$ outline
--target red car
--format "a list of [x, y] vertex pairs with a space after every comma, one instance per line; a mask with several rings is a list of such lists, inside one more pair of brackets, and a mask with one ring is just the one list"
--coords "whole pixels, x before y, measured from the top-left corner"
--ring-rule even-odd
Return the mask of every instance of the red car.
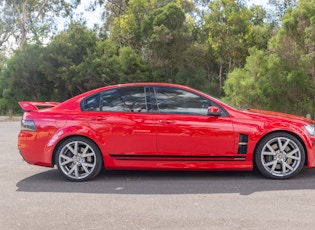
[[255, 167], [266, 177], [277, 179], [285, 179], [297, 175], [305, 165], [309, 168], [315, 168], [315, 122], [305, 118], [281, 113], [253, 110], [242, 110], [236, 109], [208, 95], [185, 86], [161, 83], [138, 83], [108, 86], [84, 93], [61, 103], [51, 102], [18, 102], [25, 112], [22, 119], [20, 132], [18, 138], [18, 147], [22, 156], [28, 163], [41, 166], [53, 167], [57, 165], [59, 171], [67, 179], [73, 181], [84, 181], [94, 178], [102, 168], [109, 170], [251, 170]]

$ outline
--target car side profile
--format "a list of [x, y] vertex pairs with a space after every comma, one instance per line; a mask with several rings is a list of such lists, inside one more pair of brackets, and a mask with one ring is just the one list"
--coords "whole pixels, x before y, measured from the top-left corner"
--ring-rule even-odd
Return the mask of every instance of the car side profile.
[[70, 181], [85, 181], [94, 178], [102, 168], [109, 170], [251, 170], [255, 167], [266, 177], [276, 179], [288, 179], [298, 174], [304, 166], [315, 168], [315, 121], [301, 117], [275, 112], [256, 110], [242, 110], [234, 108], [209, 95], [185, 86], [165, 83], [134, 83], [108, 86], [89, 91], [61, 103], [53, 102], [18, 102], [24, 111], [21, 123], [21, 128], [18, 138], [18, 148], [25, 161], [31, 164], [48, 167], [52, 167], [56, 165], [61, 174]]

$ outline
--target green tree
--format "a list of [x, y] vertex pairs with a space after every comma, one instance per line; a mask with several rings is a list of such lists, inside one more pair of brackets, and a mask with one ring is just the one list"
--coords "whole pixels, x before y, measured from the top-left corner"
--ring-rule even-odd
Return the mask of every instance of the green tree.
[[130, 47], [123, 47], [119, 49], [118, 64], [120, 66], [120, 70], [118, 74], [119, 76], [119, 81], [120, 83], [133, 82], [140, 82], [149, 81], [149, 77], [150, 69], [149, 67], [143, 60], [135, 51], [135, 50]]
[[3, 76], [3, 73], [5, 65], [5, 58], [3, 53], [1, 51], [0, 53], [0, 114], [5, 114], [3, 113], [7, 112], [7, 105], [8, 105], [6, 100], [3, 96], [3, 93], [8, 86], [8, 79]]
[[[22, 51], [19, 50], [15, 52], [14, 56], [7, 62], [7, 67], [2, 70], [0, 83], [2, 88], [2, 107], [16, 111], [19, 109], [17, 102], [20, 101], [30, 100], [31, 101], [49, 101], [54, 87], [53, 83], [47, 79], [41, 70], [42, 60], [43, 55], [42, 48], [37, 45], [26, 45]], [[0, 110], [4, 110], [1, 107]]]
[[84, 25], [74, 23], [69, 26], [68, 30], [61, 33], [45, 48], [44, 63], [42, 66], [42, 70], [49, 80], [54, 81], [54, 100], [60, 101], [89, 90], [95, 88], [110, 84], [125, 82], [143, 81], [147, 79], [149, 69], [132, 47], [120, 47], [108, 39], [100, 40], [95, 31], [87, 29]]
[[4, 17], [4, 12], [6, 12], [6, 8], [5, 10], [2, 6], [1, 8], [1, 3], [0, 6], [0, 11], [1, 9], [2, 13], [0, 13], [0, 51], [2, 51], [6, 50], [5, 44], [6, 45], [9, 39], [13, 32], [11, 29], [11, 26], [10, 26], [13, 22], [12, 18], [8, 17]]
[[209, 51], [216, 57], [216, 61], [218, 64], [218, 72], [220, 89], [222, 87], [225, 79], [228, 73], [232, 71], [236, 67], [242, 67], [248, 54], [248, 48], [246, 39], [250, 26], [250, 21], [252, 17], [252, 13], [246, 6], [242, 0], [213, 0], [209, 6], [209, 10], [205, 16], [205, 26], [208, 33], [208, 37]]
[[285, 77], [288, 83], [292, 82], [288, 87], [289, 93], [288, 98], [292, 100], [294, 106], [298, 103], [304, 107], [298, 110], [309, 110], [307, 111], [314, 113], [313, 109], [308, 101], [312, 101], [313, 105], [315, 102], [315, 95], [314, 91], [315, 79], [315, 13], [315, 0], [300, 0], [294, 9], [289, 9], [283, 17], [282, 20], [282, 26], [279, 32], [271, 42], [271, 45], [270, 49], [277, 54], [281, 61], [280, 65], [282, 68], [278, 72], [281, 77]]
[[128, 2], [128, 7], [125, 13], [121, 15], [117, 15], [113, 21], [111, 28], [111, 38], [115, 41], [121, 46], [129, 46], [140, 52], [142, 46], [141, 29], [141, 23], [149, 12], [150, 10], [150, 5], [148, 1], [144, 0], [132, 0]]
[[111, 36], [110, 38], [117, 43], [121, 47], [132, 47], [136, 52], [144, 61], [148, 63], [149, 68], [153, 71], [151, 75], [153, 80], [168, 81], [175, 82], [175, 77], [178, 71], [178, 64], [183, 52], [188, 48], [191, 43], [193, 27], [193, 19], [185, 12], [190, 12], [194, 7], [186, 1], [170, 1], [172, 0], [160, 1], [132, 0], [128, 2], [128, 8], [124, 14], [116, 17], [112, 25]]
[[269, 5], [273, 6], [275, 9], [275, 14], [278, 19], [281, 20], [281, 19], [285, 14], [289, 8], [294, 8], [296, 6], [297, 2], [297, 0], [269, 0]]
[[[227, 99], [236, 105], [244, 105], [303, 115], [310, 113], [314, 114], [315, 94], [314, 95], [315, 77], [315, 57], [314, 53], [315, 43], [315, 27], [314, 23], [315, 7], [315, 0], [300, 0], [295, 9], [288, 10], [282, 20], [282, 26], [277, 34], [270, 41], [269, 46], [267, 51], [252, 50], [250, 55], [244, 68], [233, 71], [229, 76], [224, 87], [227, 95]], [[261, 63], [254, 65], [252, 63]], [[257, 62], [253, 60], [261, 60]]]
[[52, 32], [52, 25], [56, 27], [55, 19], [58, 17], [66, 17], [72, 14], [73, 9], [80, 3], [80, 0], [73, 0], [69, 1], [63, 0], [17, 0], [2, 0], [0, 6], [1, 11], [0, 12], [2, 23], [6, 29], [10, 31], [10, 36], [12, 35], [15, 39], [19, 48], [22, 49], [27, 40], [32, 39], [37, 42], [44, 38], [50, 33]]
[[102, 81], [98, 75], [97, 71], [92, 69], [95, 64], [91, 56], [95, 51], [97, 47], [97, 41], [98, 39], [95, 32], [86, 28], [86, 26], [76, 23], [72, 23], [67, 30], [59, 34], [49, 45], [45, 50], [44, 60], [44, 64], [42, 67], [43, 72], [55, 85], [55, 89], [54, 96], [56, 100], [60, 100], [71, 97], [78, 94], [100, 85]]
[[104, 28], [105, 33], [110, 31], [112, 23], [114, 22], [115, 18], [119, 17], [125, 14], [127, 11], [129, 4], [129, 0], [95, 0], [93, 5], [95, 6], [98, 5], [103, 6], [103, 10], [102, 17], [105, 19]]
[[263, 8], [260, 6], [253, 6], [249, 9], [251, 12], [252, 16], [250, 20], [250, 24], [248, 28], [247, 35], [246, 33], [245, 38], [247, 45], [247, 47], [252, 47], [254, 46], [261, 50], [266, 50], [268, 47], [268, 43], [271, 38], [277, 33], [278, 29], [278, 28], [274, 23], [270, 22], [266, 22], [266, 18], [268, 17], [267, 11]]
[[265, 55], [264, 51], [258, 49], [254, 47], [249, 50], [250, 57], [248, 55], [244, 68], [237, 68], [232, 71], [225, 82], [224, 86], [224, 90], [226, 95], [225, 100], [237, 107], [248, 108], [253, 108], [270, 109], [269, 99], [268, 96], [269, 91], [268, 76], [267, 78], [268, 70], [268, 56]]
[[192, 26], [189, 21], [186, 21], [186, 16], [181, 6], [175, 3], [170, 3], [165, 6], [154, 10], [143, 22], [142, 27], [142, 31], [145, 42], [145, 46], [147, 49], [146, 57], [149, 62], [156, 66], [162, 68], [166, 76], [174, 81], [174, 77], [178, 70], [178, 63], [179, 63], [183, 53], [187, 50], [192, 41]]

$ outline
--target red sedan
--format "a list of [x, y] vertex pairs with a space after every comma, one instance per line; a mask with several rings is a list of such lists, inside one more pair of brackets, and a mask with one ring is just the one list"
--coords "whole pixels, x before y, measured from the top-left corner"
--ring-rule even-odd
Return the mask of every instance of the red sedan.
[[305, 165], [310, 168], [315, 167], [315, 122], [306, 118], [285, 114], [265, 111], [236, 109], [208, 95], [185, 86], [161, 83], [139, 83], [116, 85], [99, 88], [79, 95], [61, 103], [51, 102], [18, 102], [25, 112], [22, 119], [20, 132], [18, 138], [18, 147], [22, 156], [28, 163], [41, 166], [52, 167], [56, 164], [62, 176], [72, 181], [84, 181], [94, 178], [103, 167], [108, 170], [122, 169], [133, 170], [252, 170], [255, 166], [266, 177], [277, 179], [285, 179], [297, 175]]

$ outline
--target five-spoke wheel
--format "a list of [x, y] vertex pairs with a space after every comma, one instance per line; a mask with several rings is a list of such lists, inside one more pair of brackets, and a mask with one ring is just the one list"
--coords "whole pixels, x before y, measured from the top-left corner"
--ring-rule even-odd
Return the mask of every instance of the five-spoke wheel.
[[60, 172], [66, 179], [73, 181], [85, 181], [94, 178], [100, 171], [102, 167], [102, 159], [101, 154], [98, 148], [95, 143], [88, 139], [83, 137], [71, 137], [62, 143], [57, 150], [56, 155], [55, 161]]
[[301, 171], [304, 165], [305, 159], [305, 151], [299, 140], [294, 136], [290, 134], [282, 132], [278, 132], [269, 135], [262, 139], [258, 145], [255, 154], [255, 160], [257, 167], [261, 173], [267, 177], [277, 179], [286, 179], [292, 177], [297, 174]]

